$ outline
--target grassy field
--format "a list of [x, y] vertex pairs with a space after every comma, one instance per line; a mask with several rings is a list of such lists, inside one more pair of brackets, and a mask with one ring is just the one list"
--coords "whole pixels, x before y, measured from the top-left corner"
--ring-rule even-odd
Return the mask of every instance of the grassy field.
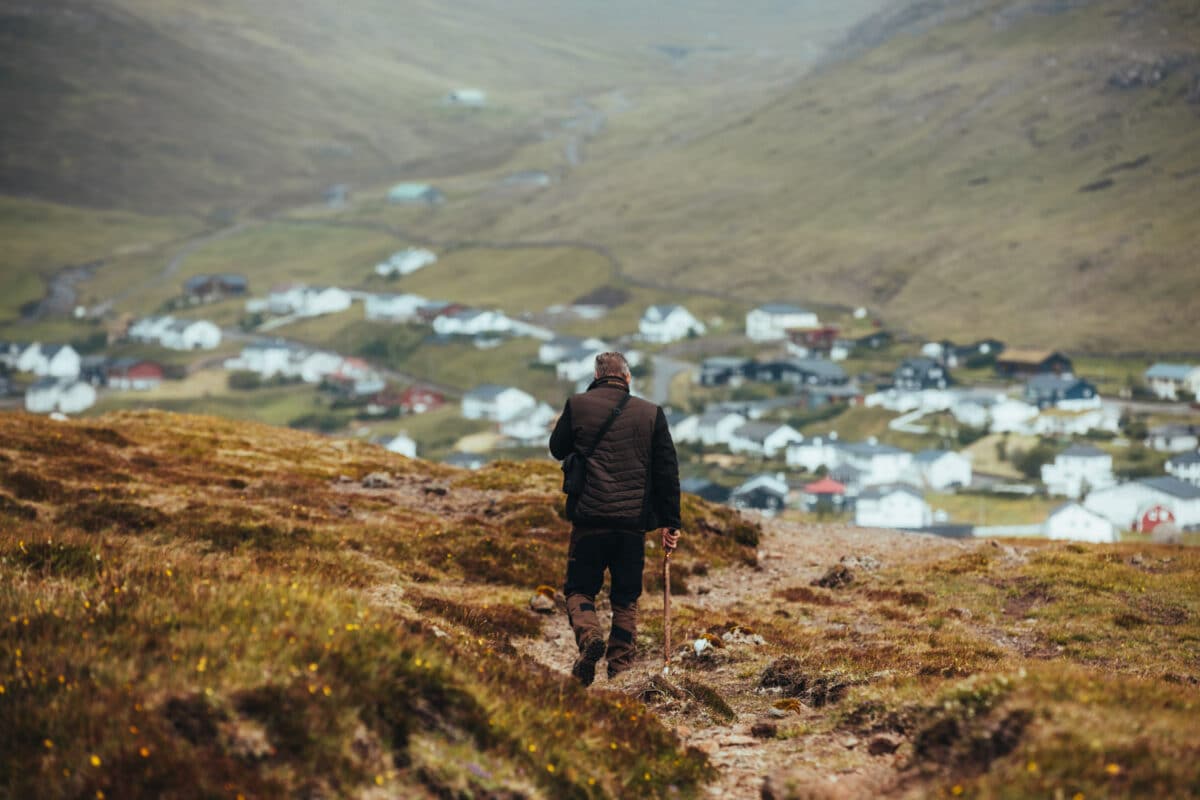
[[1045, 521], [1050, 512], [1066, 501], [1060, 498], [958, 494], [934, 494], [926, 495], [927, 502], [934, 508], [946, 511], [950, 516], [951, 522], [984, 526], [1010, 526], [1039, 524]]
[[99, 274], [115, 269], [109, 262], [118, 264], [143, 252], [154, 250], [200, 231], [200, 222], [184, 215], [169, 217], [142, 216], [116, 211], [94, 211], [29, 200], [0, 197], [0, 239], [4, 244], [0, 251], [0, 324], [16, 319], [22, 306], [44, 296], [46, 281], [62, 268], [100, 261], [107, 262]]

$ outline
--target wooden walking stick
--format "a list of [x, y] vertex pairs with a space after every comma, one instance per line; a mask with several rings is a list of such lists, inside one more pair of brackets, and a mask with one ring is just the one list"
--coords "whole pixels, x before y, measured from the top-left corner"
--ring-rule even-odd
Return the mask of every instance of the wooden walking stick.
[[664, 602], [663, 612], [664, 616], [664, 659], [663, 676], [668, 675], [671, 650], [670, 603], [670, 568], [671, 548], [664, 548], [663, 569], [663, 580]]

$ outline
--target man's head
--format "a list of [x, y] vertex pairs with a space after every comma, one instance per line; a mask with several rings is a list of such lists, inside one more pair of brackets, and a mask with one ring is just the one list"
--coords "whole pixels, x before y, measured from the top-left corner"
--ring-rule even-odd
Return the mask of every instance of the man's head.
[[608, 377], [620, 378], [628, 383], [631, 379], [631, 372], [627, 361], [624, 355], [618, 352], [604, 352], [595, 357], [595, 378], [600, 379]]

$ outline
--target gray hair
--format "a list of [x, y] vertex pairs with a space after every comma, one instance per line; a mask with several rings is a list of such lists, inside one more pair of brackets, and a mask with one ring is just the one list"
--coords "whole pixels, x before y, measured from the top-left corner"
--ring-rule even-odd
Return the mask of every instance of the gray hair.
[[595, 374], [597, 378], [614, 377], [631, 378], [631, 373], [628, 363], [624, 355], [619, 352], [604, 352], [595, 357]]

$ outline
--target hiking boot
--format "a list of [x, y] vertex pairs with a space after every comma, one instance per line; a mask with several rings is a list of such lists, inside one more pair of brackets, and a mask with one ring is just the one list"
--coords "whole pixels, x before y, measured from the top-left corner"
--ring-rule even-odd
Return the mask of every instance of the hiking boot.
[[598, 635], [591, 637], [581, 644], [581, 653], [573, 665], [572, 674], [582, 685], [586, 687], [592, 684], [595, 678], [596, 664], [604, 654], [606, 650], [606, 644], [602, 636]]

